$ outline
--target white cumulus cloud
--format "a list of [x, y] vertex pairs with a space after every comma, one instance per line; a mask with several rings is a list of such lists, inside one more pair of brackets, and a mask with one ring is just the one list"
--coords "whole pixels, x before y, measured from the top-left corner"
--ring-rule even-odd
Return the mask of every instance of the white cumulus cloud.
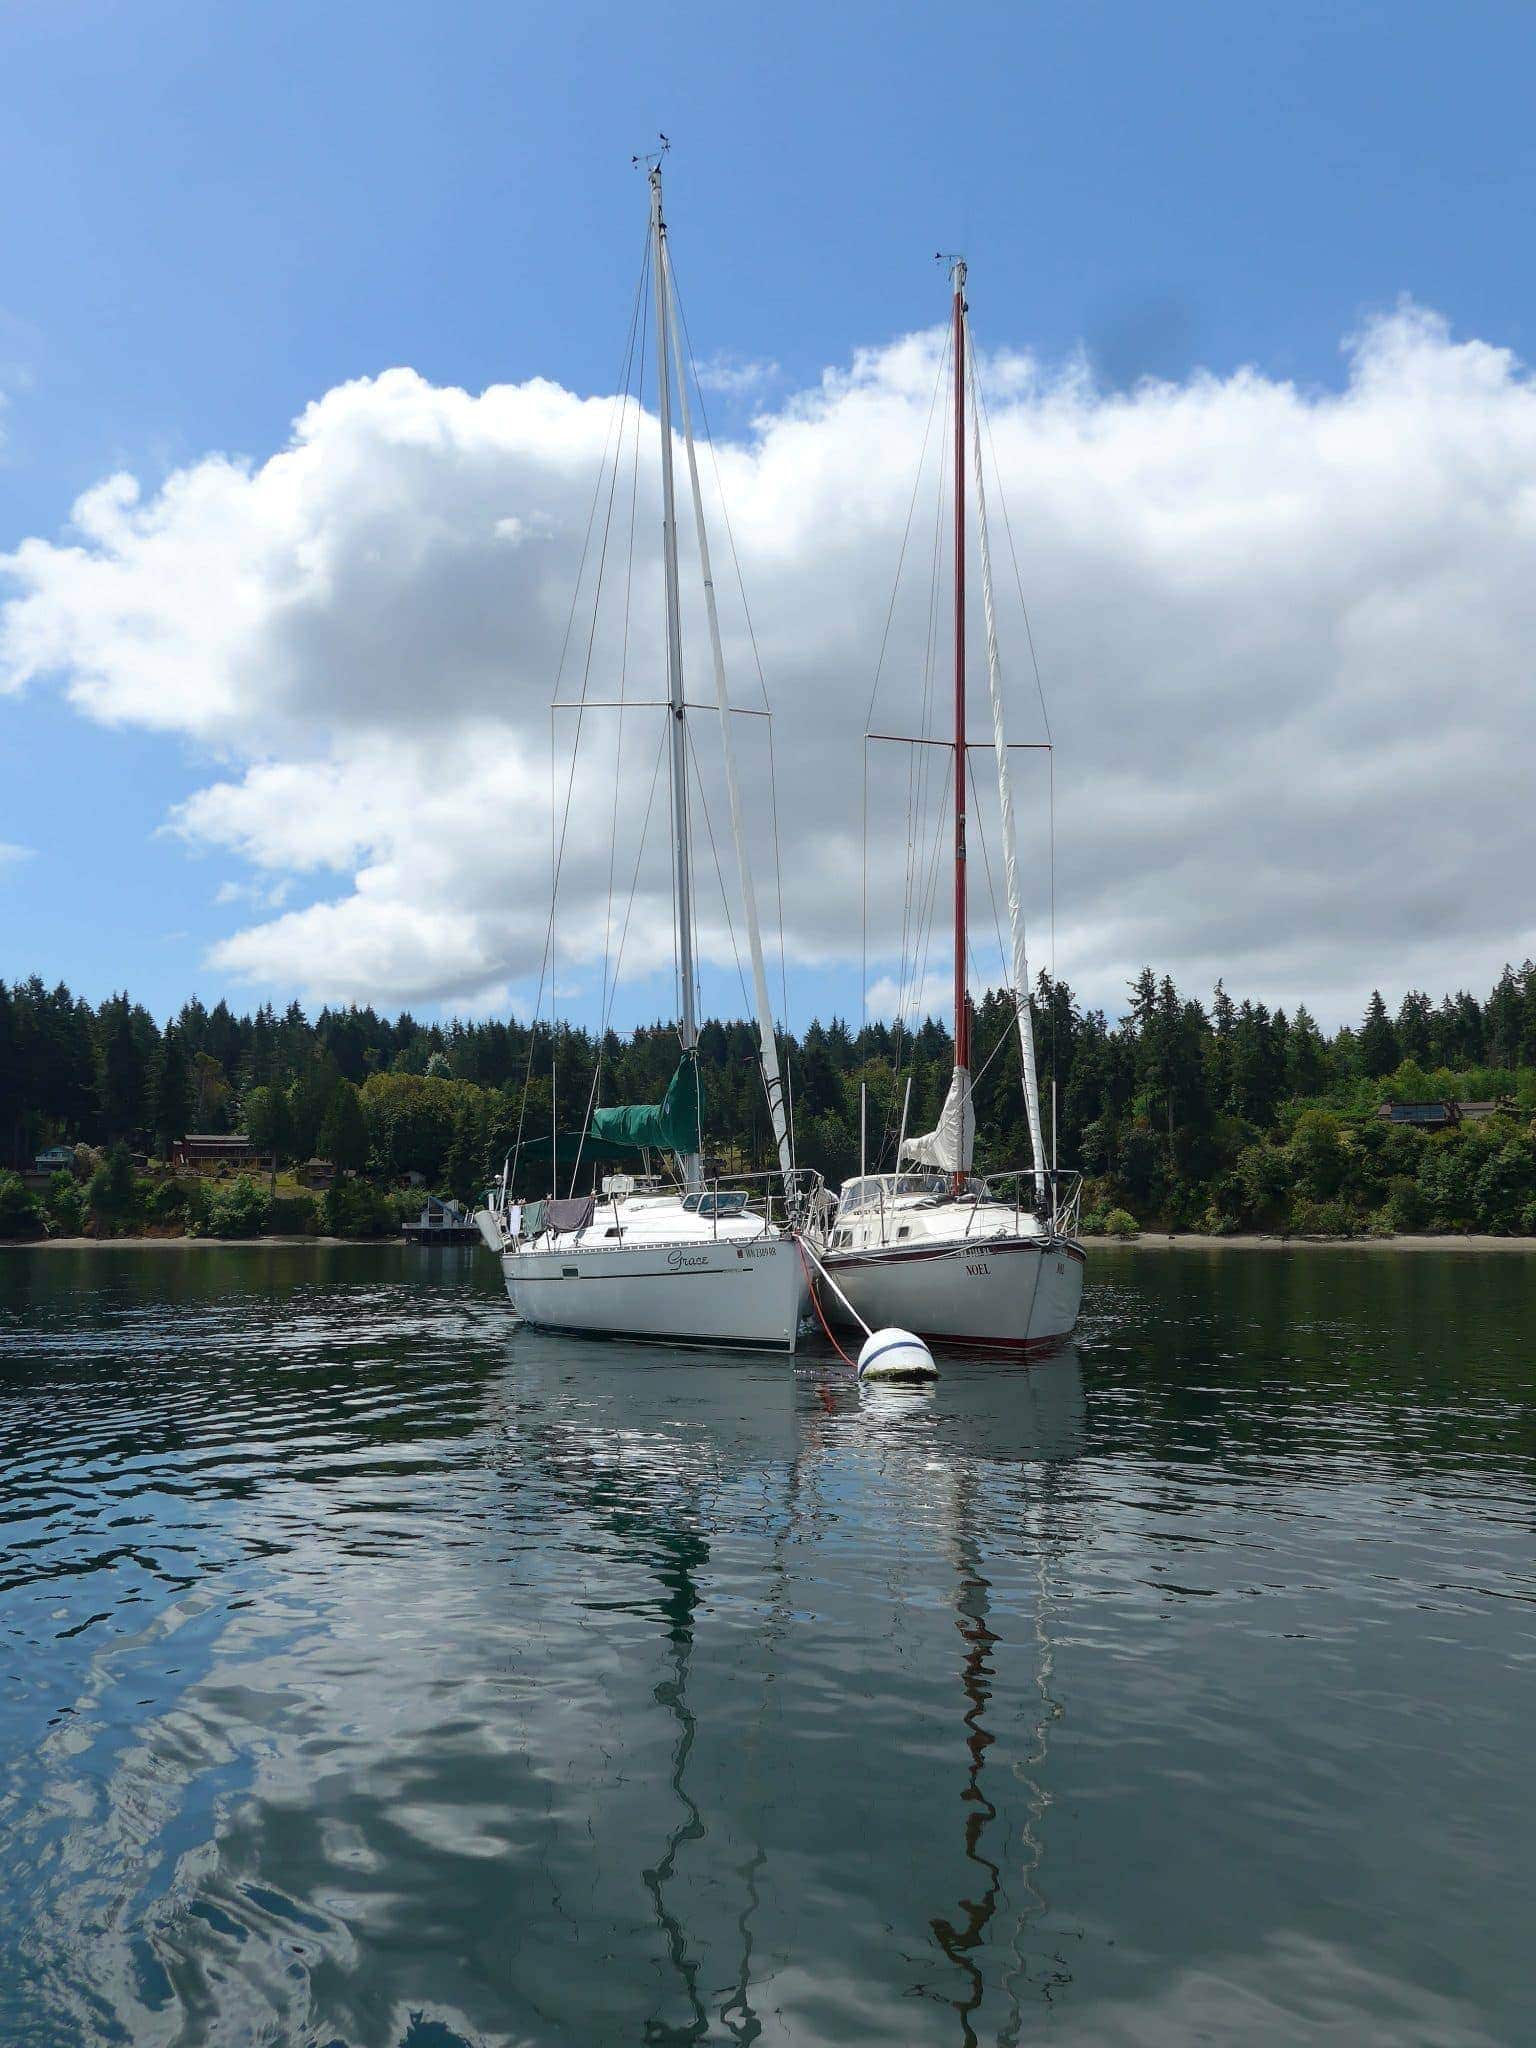
[[[1106, 394], [1077, 363], [1054, 372], [1017, 350], [986, 363], [992, 442], [1050, 701], [1056, 747], [1058, 964], [1090, 997], [1111, 1002], [1144, 959], [1198, 988], [1222, 974], [1237, 989], [1346, 1015], [1370, 986], [1486, 984], [1506, 956], [1533, 950], [1536, 388], [1515, 358], [1406, 306], [1349, 341], [1342, 389], [1308, 391], [1251, 370]], [[248, 864], [248, 919], [216, 949], [217, 964], [258, 987], [388, 1003], [474, 1000], [535, 985], [544, 945], [551, 835], [550, 700], [564, 647], [563, 697], [664, 694], [654, 422], [621, 472], [606, 552], [593, 489], [621, 407], [539, 380], [467, 394], [398, 368], [324, 393], [265, 461], [209, 454], [150, 491], [128, 476], [107, 477], [76, 504], [68, 534], [25, 540], [1, 562], [0, 689], [55, 682], [88, 718], [176, 733], [224, 764], [167, 822], [190, 843]], [[788, 948], [798, 961], [860, 967], [862, 733], [935, 383], [939, 336], [917, 334], [859, 354], [716, 450], [772, 705]], [[618, 784], [613, 713], [588, 713], [563, 863], [560, 973], [590, 994], [624, 918], [647, 802], [652, 830], [624, 943], [628, 968], [663, 972], [671, 965], [658, 716], [632, 709]], [[911, 844], [908, 754], [871, 748], [871, 984], [891, 1001], [909, 877], [920, 902], [930, 887], [933, 815]], [[889, 731], [943, 723], [945, 627], [928, 634], [936, 501], [924, 490], [911, 531], [874, 722]], [[1042, 732], [998, 498], [993, 506], [1004, 653], [1017, 738]], [[1047, 770], [1040, 755], [1019, 757], [1030, 903], [1044, 957]], [[736, 701], [760, 701], [730, 558], [717, 524], [714, 544]], [[760, 720], [736, 720], [759, 858], [770, 854], [767, 747]], [[730, 959], [707, 834], [699, 831], [700, 918], [707, 956]], [[712, 732], [694, 725], [720, 860], [730, 874]], [[688, 597], [689, 695], [711, 694], [702, 618]], [[972, 860], [978, 959], [995, 950], [985, 863]], [[942, 984], [945, 890], [938, 884], [929, 975]], [[977, 737], [986, 736], [979, 622], [973, 633]], [[292, 909], [275, 893], [302, 881], [314, 900]], [[638, 482], [629, 571], [629, 475]]]

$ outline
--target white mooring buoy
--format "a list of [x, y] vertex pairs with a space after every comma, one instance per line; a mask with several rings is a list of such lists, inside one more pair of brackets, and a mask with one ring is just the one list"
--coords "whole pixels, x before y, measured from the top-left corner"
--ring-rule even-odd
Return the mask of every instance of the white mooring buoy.
[[888, 1380], [931, 1380], [939, 1375], [930, 1351], [919, 1337], [905, 1330], [893, 1327], [874, 1331], [867, 1337], [858, 1355], [858, 1376], [861, 1381]]

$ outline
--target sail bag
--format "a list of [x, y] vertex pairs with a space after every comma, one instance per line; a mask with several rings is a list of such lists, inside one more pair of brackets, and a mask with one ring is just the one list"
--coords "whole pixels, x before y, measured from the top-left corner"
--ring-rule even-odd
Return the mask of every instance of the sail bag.
[[659, 1104], [621, 1105], [595, 1109], [591, 1119], [591, 1137], [606, 1149], [610, 1145], [625, 1150], [661, 1149], [685, 1156], [698, 1153], [700, 1142], [700, 1088], [695, 1051], [686, 1051]]

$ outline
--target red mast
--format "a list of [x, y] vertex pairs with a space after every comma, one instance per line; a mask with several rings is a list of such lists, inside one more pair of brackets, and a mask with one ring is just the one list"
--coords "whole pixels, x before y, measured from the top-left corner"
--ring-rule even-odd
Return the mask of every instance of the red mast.
[[966, 806], [967, 772], [965, 632], [965, 553], [966, 531], [965, 461], [965, 299], [966, 263], [957, 257], [953, 265], [954, 442], [955, 745], [954, 768], [955, 870], [954, 889], [955, 989], [954, 1055], [956, 1067], [970, 1068], [970, 1035], [966, 988], [967, 930]]

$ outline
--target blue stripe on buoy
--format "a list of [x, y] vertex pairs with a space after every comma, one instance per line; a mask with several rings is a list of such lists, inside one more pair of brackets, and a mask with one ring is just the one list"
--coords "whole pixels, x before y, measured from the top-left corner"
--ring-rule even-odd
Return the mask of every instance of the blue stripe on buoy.
[[910, 1348], [927, 1356], [926, 1348], [910, 1335], [903, 1335], [860, 1361], [858, 1369], [861, 1375], [877, 1360], [893, 1350]]

